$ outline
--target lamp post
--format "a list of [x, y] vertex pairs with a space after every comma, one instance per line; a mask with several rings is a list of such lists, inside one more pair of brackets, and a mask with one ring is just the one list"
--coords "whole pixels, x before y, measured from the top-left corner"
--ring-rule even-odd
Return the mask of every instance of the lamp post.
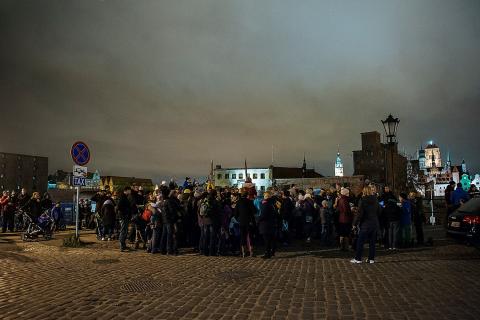
[[[397, 118], [395, 118], [390, 114], [386, 119], [381, 121], [384, 128], [387, 139], [387, 145], [390, 150], [391, 168], [391, 176], [392, 190], [395, 191], [395, 185], [394, 162], [394, 150], [397, 143], [397, 139], [396, 134], [398, 126], [400, 120]], [[387, 181], [387, 177], [385, 177], [386, 183]]]

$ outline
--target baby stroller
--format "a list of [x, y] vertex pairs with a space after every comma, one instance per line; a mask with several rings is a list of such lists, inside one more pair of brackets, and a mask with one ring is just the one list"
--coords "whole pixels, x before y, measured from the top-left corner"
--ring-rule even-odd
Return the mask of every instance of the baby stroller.
[[37, 240], [39, 236], [43, 236], [44, 240], [51, 240], [53, 233], [54, 222], [52, 218], [48, 214], [48, 209], [39, 217], [37, 221], [34, 221], [33, 217], [32, 217], [25, 211], [23, 218], [27, 226], [25, 231], [22, 235], [22, 241], [32, 241]]

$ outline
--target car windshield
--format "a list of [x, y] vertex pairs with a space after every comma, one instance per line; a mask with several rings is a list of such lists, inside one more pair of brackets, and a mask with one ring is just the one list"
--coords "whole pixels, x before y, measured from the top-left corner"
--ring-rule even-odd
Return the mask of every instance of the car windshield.
[[480, 198], [473, 198], [467, 202], [457, 210], [460, 212], [469, 213], [475, 213], [480, 214]]

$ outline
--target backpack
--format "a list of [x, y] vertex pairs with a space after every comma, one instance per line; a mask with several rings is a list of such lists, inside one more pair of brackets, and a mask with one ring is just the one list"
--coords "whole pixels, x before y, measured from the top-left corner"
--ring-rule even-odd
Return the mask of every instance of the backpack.
[[210, 217], [212, 213], [213, 209], [211, 204], [207, 197], [202, 202], [200, 206], [200, 210], [199, 213], [201, 217]]

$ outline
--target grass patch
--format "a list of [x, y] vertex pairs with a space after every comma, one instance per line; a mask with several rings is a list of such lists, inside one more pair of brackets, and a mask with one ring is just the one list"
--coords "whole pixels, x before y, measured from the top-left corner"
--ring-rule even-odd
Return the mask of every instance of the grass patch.
[[63, 246], [65, 247], [76, 248], [85, 247], [86, 243], [80, 240], [80, 237], [78, 237], [74, 234], [71, 235], [63, 239]]

